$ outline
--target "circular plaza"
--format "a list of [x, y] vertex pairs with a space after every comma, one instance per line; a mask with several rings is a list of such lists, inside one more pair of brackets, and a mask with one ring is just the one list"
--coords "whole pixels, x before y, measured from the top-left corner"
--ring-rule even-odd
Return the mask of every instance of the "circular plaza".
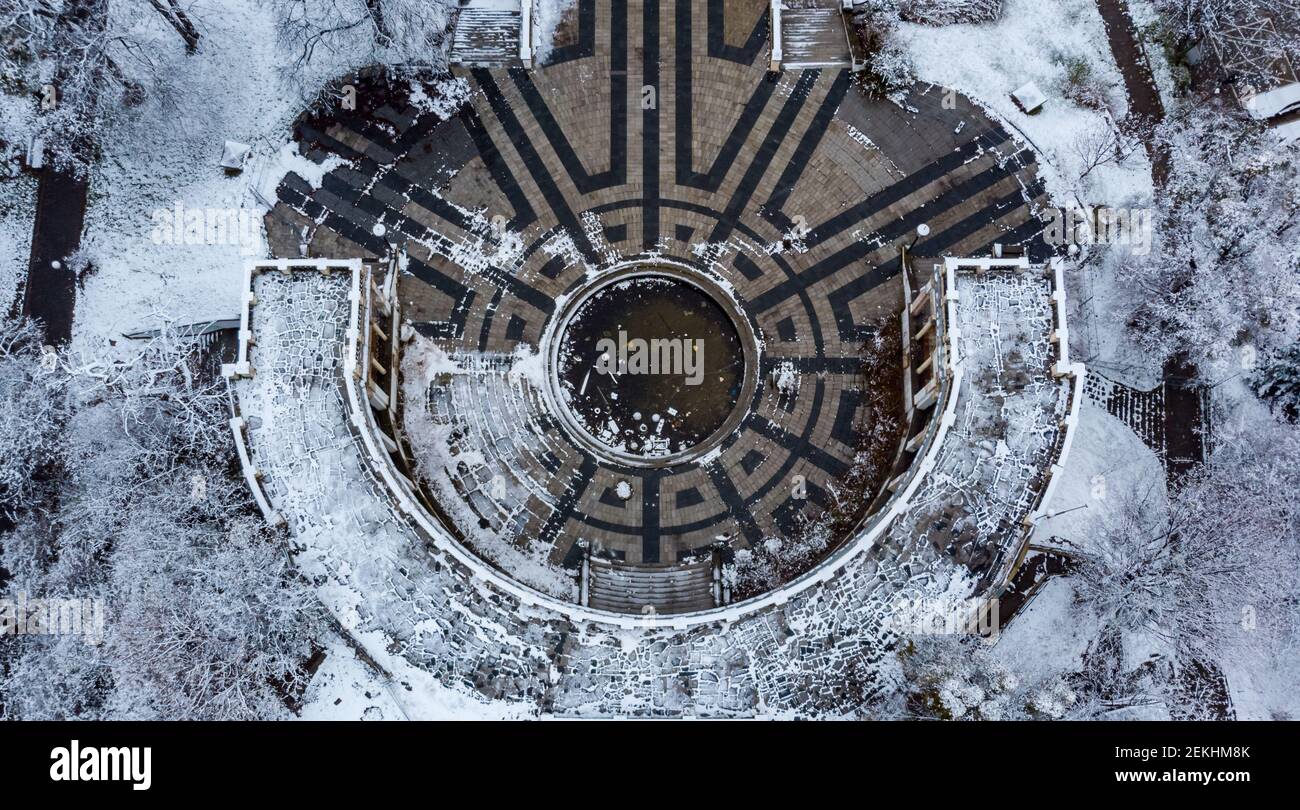
[[[765, 3], [582, 4], [561, 23], [554, 52], [541, 66], [457, 67], [451, 76], [428, 81], [376, 83], [359, 109], [303, 116], [296, 129], [301, 154], [334, 167], [316, 185], [291, 174], [281, 185], [267, 231], [278, 255], [403, 259], [396, 287], [407, 334], [401, 350], [399, 438], [429, 509], [455, 540], [506, 576], [551, 597], [620, 613], [639, 609], [601, 594], [648, 588], [638, 599], [661, 612], [698, 612], [760, 596], [813, 570], [853, 538], [891, 495], [890, 485], [912, 462], [906, 446], [933, 415], [917, 408], [907, 375], [905, 247], [923, 257], [990, 255], [995, 244], [1031, 244], [1043, 226], [1036, 213], [1046, 197], [1031, 153], [968, 101], [919, 85], [901, 103], [869, 97], [846, 69], [768, 69]], [[590, 576], [605, 577], [607, 590], [587, 588]], [[656, 597], [655, 577], [673, 584]]]

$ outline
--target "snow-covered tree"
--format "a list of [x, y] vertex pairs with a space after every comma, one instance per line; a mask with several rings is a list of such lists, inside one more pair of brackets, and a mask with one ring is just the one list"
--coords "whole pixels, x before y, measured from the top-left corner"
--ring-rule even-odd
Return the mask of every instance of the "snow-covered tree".
[[[266, 719], [285, 715], [284, 695], [297, 687], [319, 626], [320, 610], [313, 593], [293, 570], [285, 546], [254, 517], [245, 515], [242, 494], [216, 476], [202, 497], [195, 497], [192, 481], [181, 475], [141, 487], [131, 499], [104, 499], [101, 510], [93, 509], [94, 493], [81, 493], [78, 518], [114, 532], [98, 556], [99, 582], [85, 565], [74, 588], [61, 578], [68, 565], [37, 578], [16, 574], [9, 592], [44, 597], [102, 599], [106, 620], [104, 641], [97, 645], [81, 638], [25, 636], [8, 643], [16, 649], [0, 685], [9, 714], [25, 718], [80, 717], [194, 719]], [[102, 513], [109, 507], [128, 510], [113, 516]], [[58, 545], [60, 555], [78, 551]]]
[[68, 361], [68, 370], [77, 381], [77, 394], [87, 407], [110, 402], [114, 414], [121, 422], [122, 439], [129, 445], [135, 463], [163, 470], [191, 459], [218, 460], [227, 457], [231, 447], [228, 425], [228, 394], [224, 381], [214, 373], [216, 365], [196, 350], [191, 340], [168, 327], [126, 360], [91, 358], [82, 362]]
[[317, 52], [330, 53], [335, 61], [340, 54], [350, 54], [354, 69], [376, 64], [442, 70], [445, 66], [455, 3], [451, 0], [263, 0], [276, 12], [278, 19], [277, 31], [281, 44], [294, 56], [287, 69], [288, 79], [302, 85]]
[[1300, 342], [1282, 349], [1264, 361], [1251, 375], [1250, 382], [1257, 395], [1266, 401], [1293, 423], [1300, 419]]
[[101, 599], [107, 619], [103, 643], [96, 645], [79, 638], [25, 635], [6, 644], [7, 663], [0, 677], [1, 702], [10, 716], [32, 718], [77, 717], [231, 719], [284, 715], [283, 697], [295, 686], [320, 626], [321, 612], [311, 588], [293, 568], [284, 539], [264, 525], [235, 466], [222, 380], [212, 374], [198, 348], [168, 330], [126, 359], [62, 359], [57, 368], [76, 398], [62, 434], [65, 462], [55, 511], [44, 520], [26, 519], [0, 543], [0, 564], [13, 573], [6, 592], [41, 598]]
[[285, 545], [269, 531], [259, 517], [240, 515], [247, 499], [217, 478], [199, 495], [194, 484], [213, 472], [196, 470], [151, 489], [149, 498], [140, 502], [116, 540], [110, 590], [114, 605], [107, 644], [115, 685], [112, 707], [118, 716], [154, 716], [171, 719], [267, 719], [285, 713], [280, 687], [295, 688], [319, 627], [320, 609], [312, 592], [293, 569]]
[[904, 20], [929, 25], [942, 25], [993, 22], [1001, 17], [1003, 4], [1003, 0], [891, 0], [897, 3], [900, 15]]
[[975, 637], [958, 635], [909, 636], [899, 643], [898, 652], [906, 692], [903, 716], [918, 719], [965, 720], [1004, 720], [1061, 719], [1071, 712], [1077, 699], [1074, 690], [1060, 677], [1038, 682], [1023, 678], [998, 659]]
[[1124, 256], [1117, 280], [1137, 303], [1127, 321], [1139, 342], [1157, 362], [1182, 354], [1206, 372], [1217, 362], [1225, 362], [1246, 341], [1265, 351], [1292, 343], [1300, 334], [1300, 153], [1279, 145], [1264, 128], [1211, 104], [1177, 112], [1158, 132], [1172, 154], [1172, 169], [1167, 185], [1157, 197], [1156, 243], [1148, 256]]
[[859, 80], [868, 92], [880, 96], [887, 96], [900, 92], [915, 81], [915, 67], [905, 44], [900, 38], [898, 32], [898, 9], [887, 3], [870, 3], [855, 10], [852, 17], [853, 31], [859, 42], [867, 63], [866, 70], [860, 74]]
[[1293, 462], [1300, 452], [1300, 432], [1290, 426], [1272, 425], [1255, 430], [1247, 444], [1220, 446], [1206, 467], [1192, 473], [1166, 501], [1154, 490], [1117, 495], [1118, 502], [1080, 554], [1082, 561], [1077, 572], [1077, 597], [1107, 625], [1119, 631], [1149, 635], [1186, 660], [1221, 661], [1227, 656], [1260, 653], [1278, 641], [1280, 628], [1291, 626], [1300, 590], [1294, 575], [1300, 567], [1300, 505], [1294, 501], [1300, 488], [1300, 471]]
[[823, 517], [817, 520], [802, 519], [793, 536], [787, 537], [770, 536], [755, 546], [737, 551], [726, 573], [738, 598], [745, 598], [779, 587], [809, 568], [830, 546], [834, 536], [829, 521]]
[[992, 22], [1000, 18], [1004, 0], [855, 0], [852, 5], [856, 11], [880, 14], [914, 23], [937, 26], [954, 24]]
[[0, 139], [23, 144], [30, 135], [41, 136], [50, 159], [67, 170], [82, 171], [93, 161], [98, 118], [141, 103], [149, 93], [166, 93], [173, 74], [172, 52], [179, 43], [184, 53], [196, 53], [201, 40], [199, 25], [183, 0], [1, 0], [0, 5], [0, 87], [25, 94], [39, 110], [31, 133], [0, 129]]
[[68, 402], [66, 381], [49, 362], [54, 357], [43, 354], [40, 330], [32, 322], [11, 320], [0, 325], [0, 515], [13, 519], [19, 511], [27, 509], [40, 499], [49, 482], [41, 482], [41, 472], [58, 461], [62, 446], [59, 431], [67, 415]]
[[[1300, 0], [1156, 0], [1155, 4], [1158, 10], [1171, 17], [1190, 31], [1210, 33], [1232, 24], [1246, 24], [1264, 19], [1288, 21], [1300, 17]], [[1285, 26], [1275, 27], [1276, 42], [1284, 47], [1294, 48], [1300, 40], [1295, 39], [1297, 32]]]

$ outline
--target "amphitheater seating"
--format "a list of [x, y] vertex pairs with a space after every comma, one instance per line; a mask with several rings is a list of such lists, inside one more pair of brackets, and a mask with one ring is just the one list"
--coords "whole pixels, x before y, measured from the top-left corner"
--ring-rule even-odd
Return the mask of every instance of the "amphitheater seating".
[[519, 0], [471, 0], [469, 4], [459, 10], [449, 60], [454, 64], [489, 67], [515, 66], [518, 60], [520, 43], [521, 15]]
[[589, 562], [588, 577], [589, 606], [595, 609], [645, 615], [681, 613], [710, 609], [718, 605], [715, 593], [715, 563], [711, 557], [684, 565], [637, 565], [620, 563], [592, 557]]
[[813, 2], [800, 2], [786, 3], [781, 13], [785, 67], [791, 69], [836, 67], [850, 67], [852, 61], [843, 17], [838, 0], [813, 0]]

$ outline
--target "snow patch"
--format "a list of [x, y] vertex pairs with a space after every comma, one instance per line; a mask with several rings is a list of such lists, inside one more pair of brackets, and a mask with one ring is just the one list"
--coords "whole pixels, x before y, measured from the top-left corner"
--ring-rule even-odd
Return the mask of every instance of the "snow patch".
[[546, 371], [544, 359], [540, 352], [522, 343], [516, 347], [514, 355], [515, 360], [508, 373], [508, 378], [511, 383], [518, 383], [521, 379], [526, 381], [536, 389], [540, 391], [546, 386]]
[[467, 80], [461, 77], [449, 77], [433, 82], [434, 93], [432, 97], [426, 92], [424, 83], [416, 81], [410, 81], [410, 103], [422, 112], [431, 113], [444, 121], [450, 118], [468, 101], [472, 91]]
[[575, 8], [576, 0], [538, 0], [534, 5], [533, 19], [535, 48], [534, 55], [538, 64], [546, 64], [553, 51], [556, 31], [565, 13]]
[[[1089, 68], [1088, 86], [1098, 90], [1117, 119], [1127, 113], [1128, 102], [1121, 75], [1112, 57], [1100, 14], [1093, 0], [1059, 0], [1047, 14], [1037, 0], [1007, 0], [1002, 18], [995, 24], [932, 26], [904, 23], [898, 27], [921, 79], [958, 90], [1012, 126], [1043, 158], [1038, 167], [1054, 200], [1064, 203], [1083, 190], [1078, 179], [1084, 168], [1079, 143], [1114, 126], [1106, 113], [1071, 102], [1064, 94], [1070, 64], [1084, 64]], [[1149, 204], [1154, 194], [1148, 159], [1140, 148], [1121, 164], [1100, 166], [1086, 177], [1088, 200], [1112, 206]], [[1031, 81], [1049, 96], [1041, 112], [1027, 116], [1017, 107], [1010, 94]]]

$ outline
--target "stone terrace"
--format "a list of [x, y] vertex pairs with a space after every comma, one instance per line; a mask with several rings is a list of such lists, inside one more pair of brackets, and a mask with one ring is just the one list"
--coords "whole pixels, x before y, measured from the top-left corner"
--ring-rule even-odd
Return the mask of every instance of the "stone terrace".
[[[1037, 213], [1045, 198], [1032, 155], [964, 98], [947, 110], [940, 90], [916, 87], [902, 105], [866, 99], [842, 69], [809, 69], [767, 74], [767, 4], [759, 0], [581, 1], [563, 23], [551, 62], [540, 69], [458, 69], [470, 102], [448, 120], [417, 108], [385, 108], [370, 116], [345, 116], [321, 130], [299, 127], [304, 153], [319, 161], [336, 154], [350, 163], [327, 174], [318, 189], [292, 174], [283, 182], [269, 231], [278, 255], [296, 256], [304, 227], [311, 256], [382, 256], [392, 243], [406, 245], [413, 259], [402, 291], [414, 328], [471, 366], [535, 348], [560, 298], [593, 271], [621, 262], [664, 256], [714, 274], [734, 292], [764, 342], [763, 373], [790, 363], [799, 376], [790, 394], [761, 385], [749, 417], [712, 463], [661, 471], [633, 471], [598, 461], [567, 442], [562, 432], [540, 420], [542, 453], [522, 453], [521, 486], [532, 493], [518, 536], [542, 539], [550, 564], [574, 563], [581, 538], [628, 562], [673, 563], [725, 536], [738, 549], [788, 532], [797, 516], [816, 518], [849, 462], [861, 420], [860, 350], [878, 317], [896, 314], [900, 298], [898, 247], [912, 241], [918, 224], [931, 230], [916, 246], [917, 255], [986, 255], [994, 242], [1027, 244], [1037, 259], [1045, 253]], [[456, 382], [452, 419], [477, 395], [508, 407], [519, 387], [481, 375]], [[634, 498], [615, 509], [606, 494], [615, 481], [635, 477]], [[788, 481], [803, 474], [814, 497], [792, 502]]]
[[933, 472], [923, 480], [913, 499], [918, 508], [893, 525], [889, 542], [848, 560], [829, 582], [736, 621], [677, 631], [650, 616], [638, 631], [574, 622], [552, 609], [525, 606], [433, 549], [395, 512], [390, 495], [370, 477], [351, 429], [339, 382], [350, 281], [345, 275], [297, 271], [254, 273], [250, 316], [252, 377], [234, 382], [238, 410], [247, 422], [252, 461], [273, 504], [288, 522], [299, 561], [344, 629], [401, 684], [416, 684], [415, 672], [538, 712], [581, 715], [702, 716], [852, 714], [893, 684], [891, 614], [902, 599], [970, 597], [976, 587], [960, 552], [931, 534], [944, 528], [930, 516], [933, 505], [943, 506], [948, 527], [973, 527], [970, 548], [1017, 543], [1018, 528], [1033, 508], [1037, 480], [1059, 451], [1059, 426], [1070, 388], [1052, 376], [1051, 284], [1035, 273], [962, 276], [955, 324], [964, 378], [950, 429]]

